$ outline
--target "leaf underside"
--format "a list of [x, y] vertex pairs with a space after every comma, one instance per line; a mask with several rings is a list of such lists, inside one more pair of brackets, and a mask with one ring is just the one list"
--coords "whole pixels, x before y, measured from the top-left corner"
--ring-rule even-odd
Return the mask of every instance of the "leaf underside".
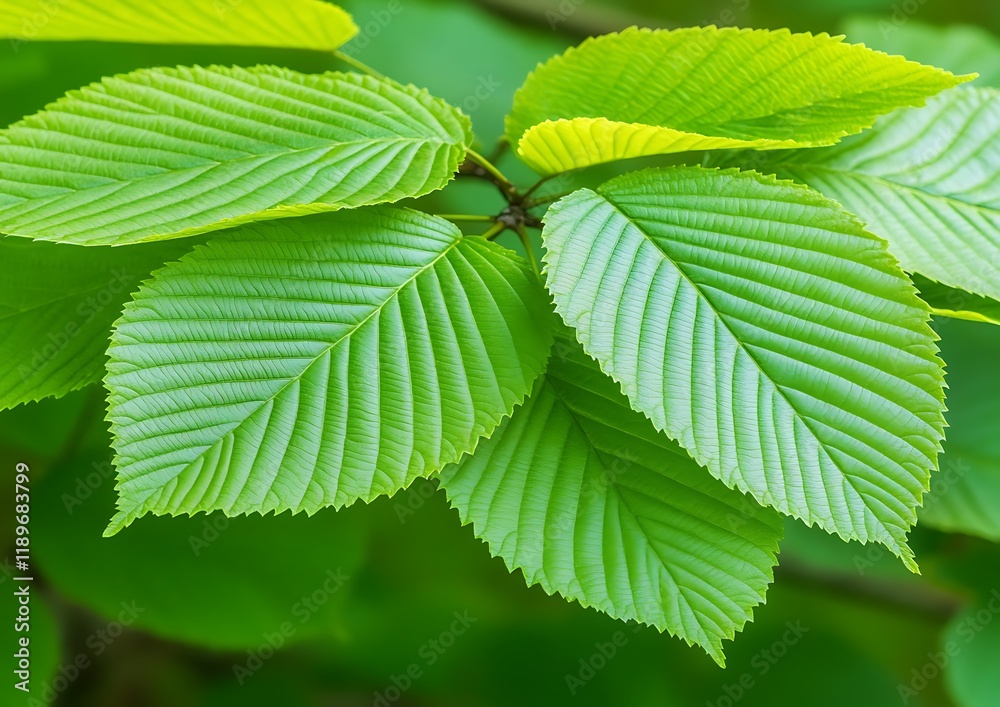
[[15, 235], [87, 245], [117, 245], [197, 234], [255, 221], [395, 201], [440, 189], [452, 179], [472, 139], [470, 121], [456, 109], [414, 87], [352, 73], [302, 74], [278, 67], [260, 66], [249, 69], [220, 67], [141, 70], [86, 87], [0, 133], [0, 230]]
[[543, 232], [548, 287], [563, 319], [575, 328], [586, 350], [623, 388], [633, 404], [727, 485], [750, 493], [760, 502], [847, 538], [883, 543], [915, 569], [905, 538], [935, 464], [943, 433], [943, 377], [927, 309], [882, 243], [836, 204], [807, 189], [750, 172], [675, 168], [627, 174], [595, 190], [582, 189], [552, 206]]
[[915, 274], [911, 276], [919, 292], [920, 297], [926, 302], [934, 315], [983, 323], [1000, 324], [1000, 301], [967, 292], [957, 288], [952, 288]]
[[50, 2], [32, 2], [25, 0], [0, 0], [0, 36], [19, 41], [98, 41], [140, 43], [226, 45], [295, 48], [328, 51], [335, 49], [354, 36], [358, 30], [348, 13], [335, 5], [317, 0], [284, 0], [279, 3], [269, 0], [172, 0], [168, 3], [150, 2], [137, 3], [132, 0], [54, 0]]
[[480, 238], [464, 238], [451, 223], [407, 209], [375, 208], [258, 224], [212, 241], [158, 272], [127, 306], [113, 333], [106, 382], [118, 473], [119, 511], [107, 533], [114, 533], [144, 513], [177, 514], [221, 509], [229, 515], [274, 511], [313, 512], [325, 506], [338, 507], [392, 493], [470, 452], [528, 394], [548, 355], [550, 309], [535, 277], [516, 255]]
[[900, 111], [880, 119], [872, 130], [832, 148], [775, 155], [766, 168], [809, 185], [832, 198], [866, 221], [870, 230], [888, 241], [890, 249], [904, 268], [942, 284], [994, 300], [1000, 300], [1000, 180], [997, 176], [997, 165], [1000, 161], [1000, 90], [970, 88], [934, 98], [926, 108]]
[[752, 608], [762, 602], [773, 574], [781, 528], [780, 516], [715, 480], [630, 405], [619, 389], [565, 332], [557, 337], [548, 371], [536, 385], [529, 399], [471, 456], [441, 472], [442, 485], [465, 523], [473, 523], [476, 535], [489, 543], [491, 553], [502, 557], [511, 571], [522, 569], [527, 582], [622, 619], [646, 622], [703, 648], [723, 666], [722, 639], [731, 639], [752, 616]]
[[515, 96], [514, 107], [507, 121], [506, 137], [526, 162], [540, 173], [550, 174], [617, 159], [684, 151], [741, 147], [765, 149], [827, 145], [870, 126], [878, 116], [902, 106], [920, 106], [931, 95], [970, 79], [842, 42], [842, 37], [732, 28], [701, 27], [669, 31], [635, 29], [591, 39], [538, 67]]

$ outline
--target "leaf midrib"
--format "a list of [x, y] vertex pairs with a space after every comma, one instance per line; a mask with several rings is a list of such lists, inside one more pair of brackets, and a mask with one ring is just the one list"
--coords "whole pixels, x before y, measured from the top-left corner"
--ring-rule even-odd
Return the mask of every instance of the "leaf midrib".
[[[864, 514], [871, 517], [892, 537], [891, 533], [883, 521], [872, 513], [860, 492], [855, 485], [853, 478], [838, 464], [822, 439], [816, 432], [810, 422], [789, 399], [783, 388], [766, 373], [757, 359], [746, 347], [742, 339], [735, 334], [727, 321], [711, 301], [680, 265], [665, 251], [661, 245], [605, 195], [595, 191], [598, 196], [607, 203], [618, 213], [648, 241], [652, 244], [690, 286], [697, 292], [701, 299], [732, 338], [736, 345], [749, 359], [762, 377], [767, 380], [780, 397], [789, 407], [818, 443], [824, 454], [840, 473], [864, 508]], [[753, 490], [748, 487], [742, 491], [753, 495]], [[810, 516], [813, 516], [812, 510], [808, 509]], [[852, 520], [851, 527], [855, 526]]]
[[827, 172], [861, 180], [869, 180], [885, 186], [887, 189], [908, 192], [916, 192], [935, 199], [940, 199], [954, 205], [957, 208], [968, 208], [983, 212], [994, 217], [1000, 216], [1000, 210], [965, 200], [957, 196], [930, 191], [926, 189], [894, 181], [886, 177], [875, 175], [862, 171], [836, 167], [826, 164], [811, 162], [799, 162], [793, 163], [778, 164], [778, 168], [783, 167], [790, 172], [805, 171], [818, 171]]
[[[50, 204], [67, 195], [84, 194], [92, 190], [107, 188], [112, 185], [118, 185], [122, 188], [167, 175], [180, 175], [197, 170], [208, 170], [225, 165], [237, 165], [244, 162], [265, 158], [276, 159], [313, 151], [331, 150], [341, 146], [365, 146], [379, 144], [391, 145], [403, 143], [420, 142], [432, 145], [455, 147], [461, 147], [461, 144], [454, 143], [438, 136], [432, 138], [422, 137], [411, 137], [374, 138], [332, 142], [322, 145], [248, 155], [231, 160], [207, 160], [199, 164], [177, 169], [164, 169], [159, 172], [130, 179], [110, 180], [104, 184], [77, 189], [66, 188], [63, 192], [37, 197], [27, 197], [18, 202], [0, 208], [0, 213], [33, 201], [49, 200]], [[65, 156], [71, 153], [32, 147], [31, 149]], [[47, 185], [20, 181], [15, 183], [31, 187], [43, 187]], [[135, 163], [115, 161], [129, 166]], [[14, 162], [15, 166], [30, 166]], [[0, 162], [0, 164], [13, 164], [8, 162]], [[141, 150], [145, 148], [135, 148]]]
[[[546, 384], [551, 387], [562, 405], [570, 412], [576, 425], [587, 440], [590, 447], [600, 459], [610, 455], [628, 462], [633, 463], [655, 474], [663, 476], [693, 492], [705, 495], [700, 489], [683, 481], [683, 479], [666, 475], [661, 473], [644, 462], [622, 456], [615, 452], [598, 448], [592, 440], [585, 427], [580, 421], [582, 414], [563, 397], [549, 375], [546, 379]], [[643, 438], [637, 434], [621, 427], [612, 425], [605, 421], [594, 417], [587, 417], [590, 421], [601, 426], [648, 444], [649, 440]], [[605, 470], [609, 483], [618, 488], [613, 476]], [[721, 501], [730, 509], [740, 511], [738, 507]], [[647, 422], [649, 421], [642, 413], [634, 412]], [[680, 461], [692, 461], [690, 457], [680, 457]], [[728, 532], [730, 530], [716, 523], [711, 523]], [[665, 454], [672, 450], [661, 449]], [[588, 392], [594, 392], [588, 388]], [[655, 434], [661, 434], [658, 430]]]
[[[454, 249], [458, 247], [462, 240], [462, 235], [458, 234], [454, 241], [450, 244], [429, 263], [419, 268], [402, 283], [391, 291], [382, 302], [335, 341], [316, 354], [303, 368], [299, 374], [293, 376], [269, 397], [258, 404], [228, 431], [192, 459], [162, 484], [153, 489], [134, 505], [133, 509], [143, 504], [153, 494], [159, 491], [167, 483], [182, 474], [198, 461], [227, 435], [233, 434], [249, 419], [263, 408], [274, 401], [292, 385], [302, 379], [313, 365], [358, 331], [383, 310], [388, 303], [396, 298], [401, 291], [422, 275], [433, 268]], [[120, 492], [126, 482], [141, 478], [157, 470], [152, 470], [128, 479], [121, 479], [118, 488]], [[113, 344], [108, 354], [115, 348]]]
[[[619, 502], [641, 531], [647, 547], [651, 549], [660, 563], [660, 568], [684, 597], [689, 611], [696, 617], [704, 616], [715, 629], [721, 628], [716, 623], [704, 615], [686, 595], [687, 591], [693, 592], [716, 607], [721, 608], [710, 598], [695, 589], [685, 589], [681, 581], [669, 570], [669, 559], [647, 531], [643, 522], [645, 517], [636, 512], [622, 491], [623, 489], [643, 494], [641, 490], [620, 486], [608, 469], [609, 465], [605, 463], [605, 456], [611, 455], [624, 459], [618, 455], [598, 448], [594, 443], [580, 419], [580, 413], [565, 400], [550, 376], [546, 376], [545, 385], [549, 387], [558, 401], [567, 411], [588, 445], [600, 463], [602, 473], [606, 479], [608, 486], [613, 489]], [[716, 653], [721, 654], [719, 647], [721, 643], [703, 622], [700, 618], [697, 623], [708, 645], [698, 643], [717, 660]], [[633, 613], [637, 614], [636, 608], [642, 600], [631, 591], [633, 603]], [[632, 461], [650, 473], [660, 475], [660, 473], [641, 462]], [[746, 582], [734, 576], [739, 581], [750, 591], [759, 595], [757, 591]], [[735, 630], [727, 629], [720, 632], [730, 639], [735, 634]], [[702, 520], [728, 532], [726, 528], [708, 519], [700, 518]], [[666, 610], [661, 607], [662, 615], [665, 623], [668, 619]], [[595, 423], [606, 426], [604, 422], [594, 418], [589, 418]], [[752, 609], [744, 612], [752, 617]], [[679, 483], [684, 483], [677, 479], [667, 477]], [[698, 491], [685, 483], [684, 485], [693, 490]], [[629, 581], [630, 588], [635, 584]], [[627, 569], [631, 565], [626, 563]]]

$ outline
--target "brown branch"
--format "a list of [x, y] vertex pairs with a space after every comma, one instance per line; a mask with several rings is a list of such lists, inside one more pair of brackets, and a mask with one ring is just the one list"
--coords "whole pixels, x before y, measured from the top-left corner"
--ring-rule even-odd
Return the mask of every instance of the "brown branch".
[[965, 602], [961, 597], [933, 586], [923, 583], [884, 579], [875, 580], [858, 575], [815, 567], [783, 554], [775, 572], [776, 579], [806, 584], [839, 596], [852, 596], [874, 603], [893, 608], [931, 616], [938, 619], [948, 619], [961, 609]]
[[549, 0], [475, 0], [479, 5], [495, 13], [517, 22], [534, 25], [552, 31], [558, 31], [577, 36], [599, 35], [621, 30], [634, 25], [656, 28], [666, 26], [662, 20], [632, 12], [611, 7], [590, 4], [585, 1]]

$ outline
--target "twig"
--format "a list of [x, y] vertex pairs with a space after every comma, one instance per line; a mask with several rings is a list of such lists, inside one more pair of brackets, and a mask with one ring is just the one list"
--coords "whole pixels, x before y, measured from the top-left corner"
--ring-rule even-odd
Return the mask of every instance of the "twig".
[[495, 222], [495, 218], [487, 215], [469, 214], [433, 214], [436, 216], [447, 220], [463, 222]]
[[904, 581], [884, 580], [875, 581], [860, 576], [814, 567], [783, 554], [775, 573], [780, 578], [808, 584], [836, 594], [849, 594], [877, 603], [942, 619], [951, 618], [964, 604], [960, 597], [924, 584], [909, 583]]
[[525, 225], [522, 223], [517, 226], [516, 231], [525, 250], [532, 269], [540, 281], [541, 279], [541, 274], [531, 241], [530, 236]]
[[360, 61], [346, 54], [339, 50], [335, 50], [333, 54], [337, 59], [349, 65], [353, 68], [361, 72], [379, 79], [385, 79], [384, 75]]
[[467, 155], [469, 160], [484, 170], [500, 190], [505, 199], [510, 203], [517, 203], [521, 198], [516, 187], [511, 183], [501, 171], [488, 160], [474, 150], [469, 149]]

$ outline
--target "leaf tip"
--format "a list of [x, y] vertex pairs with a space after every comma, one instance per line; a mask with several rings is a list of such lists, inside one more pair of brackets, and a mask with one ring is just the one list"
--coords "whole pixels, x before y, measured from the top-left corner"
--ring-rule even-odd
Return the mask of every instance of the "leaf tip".
[[131, 523], [131, 520], [125, 512], [119, 511], [111, 520], [108, 526], [103, 532], [102, 537], [107, 538], [111, 537], [117, 534]]
[[726, 669], [726, 660], [722, 646], [720, 641], [716, 641], [709, 644], [702, 644], [703, 649], [721, 669]]

